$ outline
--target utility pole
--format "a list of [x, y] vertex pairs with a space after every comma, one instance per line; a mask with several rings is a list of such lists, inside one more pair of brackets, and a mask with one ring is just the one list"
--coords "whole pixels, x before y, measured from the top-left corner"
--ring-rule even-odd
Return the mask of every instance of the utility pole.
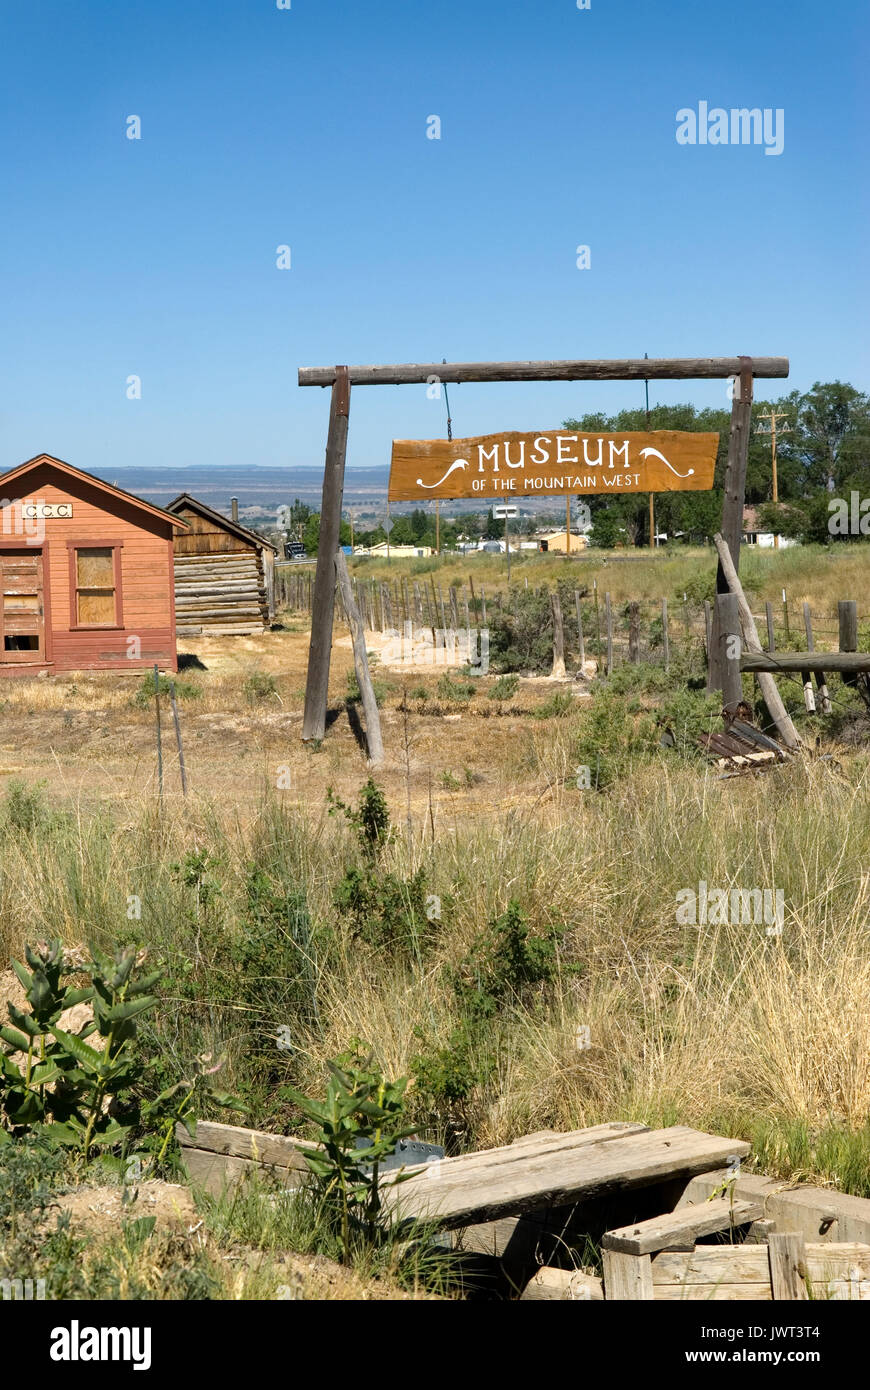
[[[759, 415], [759, 420], [770, 422], [766, 426], [759, 424], [756, 428], [756, 433], [763, 434], [771, 434], [772, 487], [772, 503], [778, 503], [778, 485], [776, 448], [777, 434], [777, 420], [788, 420], [788, 412], [772, 409]], [[781, 426], [779, 432], [783, 434], [792, 432], [791, 426]], [[779, 549], [779, 534], [774, 533], [774, 548]]]

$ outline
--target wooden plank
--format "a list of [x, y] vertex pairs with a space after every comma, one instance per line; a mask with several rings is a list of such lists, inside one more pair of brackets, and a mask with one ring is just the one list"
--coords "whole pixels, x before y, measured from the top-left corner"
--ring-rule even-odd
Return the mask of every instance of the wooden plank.
[[802, 1235], [792, 1232], [772, 1232], [767, 1245], [768, 1252], [772, 1298], [779, 1301], [808, 1301], [809, 1295], [806, 1283], [808, 1272], [805, 1244]]
[[719, 440], [718, 434], [668, 430], [618, 433], [576, 432], [554, 428], [527, 433], [515, 431], [458, 439], [411, 440], [393, 439], [388, 494], [389, 501], [503, 496], [512, 502], [528, 496], [570, 496], [578, 494], [640, 493], [711, 489]]
[[434, 1220], [447, 1227], [464, 1226], [549, 1206], [562, 1206], [624, 1188], [641, 1187], [671, 1178], [679, 1180], [726, 1162], [731, 1155], [747, 1156], [750, 1146], [743, 1141], [712, 1136], [682, 1125], [665, 1129], [641, 1133], [570, 1147], [570, 1135], [563, 1149], [523, 1152], [514, 1163], [495, 1164], [485, 1177], [471, 1165], [463, 1172], [463, 1158], [444, 1160], [429, 1171], [421, 1171], [390, 1193], [390, 1202], [400, 1220], [419, 1218]]
[[563, 1269], [543, 1266], [538, 1269], [521, 1294], [520, 1301], [604, 1301], [603, 1283], [601, 1279], [578, 1270]]
[[[692, 1253], [664, 1252], [652, 1259], [653, 1285], [681, 1284], [685, 1285], [725, 1283], [770, 1284], [771, 1270], [769, 1244], [741, 1245], [697, 1245]], [[774, 1233], [769, 1238], [774, 1242], [787, 1235], [789, 1242], [784, 1248], [792, 1253], [787, 1258], [794, 1260], [796, 1250], [804, 1249], [804, 1265], [813, 1283], [821, 1286], [830, 1279], [864, 1280], [870, 1276], [870, 1246], [858, 1243], [828, 1244], [811, 1243], [804, 1245], [802, 1236], [797, 1233]]]
[[[745, 358], [735, 357], [699, 358], [584, 360], [373, 365], [356, 365], [346, 368], [350, 385], [403, 384], [428, 384], [432, 380], [450, 382], [570, 380], [595, 380], [722, 379], [738, 375]], [[752, 357], [752, 375], [759, 378], [779, 378], [788, 376], [790, 362], [784, 357]], [[301, 367], [298, 372], [299, 386], [331, 386], [335, 380], [336, 367]]]
[[208, 1121], [198, 1121], [196, 1128], [196, 1137], [192, 1140], [182, 1125], [176, 1125], [176, 1136], [182, 1149], [195, 1148], [216, 1154], [242, 1158], [259, 1162], [267, 1165], [307, 1171], [303, 1155], [305, 1150], [316, 1150], [318, 1146], [309, 1141]]
[[650, 1255], [633, 1255], [604, 1248], [602, 1252], [604, 1293], [606, 1300], [630, 1300], [653, 1301], [654, 1291]]
[[686, 1206], [646, 1221], [607, 1232], [602, 1239], [602, 1248], [635, 1255], [648, 1254], [663, 1250], [693, 1249], [698, 1238], [717, 1232], [731, 1230], [747, 1225], [763, 1216], [763, 1204], [759, 1202], [732, 1201], [724, 1197], [712, 1201]]
[[[764, 1204], [766, 1217], [775, 1220], [777, 1229], [801, 1231], [808, 1242], [854, 1242], [870, 1244], [870, 1199], [810, 1186], [790, 1186], [761, 1175], [739, 1173], [734, 1188], [735, 1198], [747, 1200], [761, 1200]], [[687, 1185], [683, 1200], [697, 1202], [711, 1195], [730, 1175], [724, 1170], [696, 1176]]]

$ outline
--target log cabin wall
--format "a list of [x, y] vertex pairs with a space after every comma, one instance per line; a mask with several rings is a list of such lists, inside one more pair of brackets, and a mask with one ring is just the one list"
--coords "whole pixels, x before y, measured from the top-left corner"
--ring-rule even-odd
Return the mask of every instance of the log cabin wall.
[[167, 513], [45, 454], [0, 477], [0, 676], [46, 674], [83, 670], [134, 670], [158, 666], [176, 671], [172, 536], [179, 523]]
[[188, 524], [189, 530], [177, 536], [175, 543], [175, 594], [177, 630], [181, 635], [245, 635], [267, 630], [271, 617], [267, 563], [273, 559], [273, 548], [252, 533], [185, 494], [170, 504], [169, 509]]

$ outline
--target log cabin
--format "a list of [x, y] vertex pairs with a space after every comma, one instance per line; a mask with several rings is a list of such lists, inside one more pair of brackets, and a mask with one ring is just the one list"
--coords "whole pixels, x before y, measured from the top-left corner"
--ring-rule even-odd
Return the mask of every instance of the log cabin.
[[187, 528], [182, 519], [48, 454], [41, 454], [0, 476], [0, 676], [47, 674], [84, 670], [133, 670], [153, 667], [177, 671], [175, 622], [173, 535]]
[[274, 560], [278, 549], [262, 537], [239, 523], [235, 499], [233, 503], [233, 516], [229, 518], [184, 492], [167, 505], [169, 512], [182, 518], [187, 524], [185, 531], [175, 536], [175, 596], [178, 632], [188, 635], [245, 635], [265, 631], [274, 615]]

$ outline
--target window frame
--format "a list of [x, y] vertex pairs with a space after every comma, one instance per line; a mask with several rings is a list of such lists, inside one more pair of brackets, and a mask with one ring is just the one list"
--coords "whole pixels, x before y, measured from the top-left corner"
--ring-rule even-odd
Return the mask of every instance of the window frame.
[[[124, 629], [121, 552], [124, 544], [123, 540], [102, 538], [67, 539], [69, 566], [69, 591], [70, 631], [115, 631]], [[77, 564], [78, 550], [112, 550], [115, 609], [114, 621], [110, 623], [82, 623], [78, 621], [78, 598], [80, 587], [78, 583]]]

